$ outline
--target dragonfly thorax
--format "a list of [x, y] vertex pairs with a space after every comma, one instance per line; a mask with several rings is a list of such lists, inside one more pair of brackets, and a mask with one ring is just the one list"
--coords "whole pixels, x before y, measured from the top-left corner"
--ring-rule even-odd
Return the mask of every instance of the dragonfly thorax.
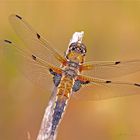
[[75, 62], [71, 61], [68, 61], [66, 66], [64, 68], [64, 74], [70, 77], [71, 78], [75, 78], [79, 72], [79, 64]]
[[75, 62], [71, 61], [68, 61], [67, 66], [68, 64], [68, 67], [75, 69], [79, 69], [79, 64]]
[[64, 75], [68, 76], [70, 79], [74, 79], [77, 75], [77, 71], [75, 70], [70, 68], [66, 68], [64, 71]]

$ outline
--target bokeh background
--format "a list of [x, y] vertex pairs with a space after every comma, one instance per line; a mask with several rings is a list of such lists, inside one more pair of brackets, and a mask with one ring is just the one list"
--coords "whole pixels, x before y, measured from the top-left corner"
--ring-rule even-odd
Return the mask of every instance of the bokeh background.
[[[66, 49], [71, 35], [76, 31], [85, 31], [84, 42], [87, 46], [88, 51], [87, 60], [110, 60], [133, 59], [140, 58], [140, 1], [131, 0], [127, 1], [100, 0], [86, 1], [67, 1], [69, 0], [61, 1], [33, 0], [0, 0], [0, 39], [8, 38], [19, 44], [20, 40], [14, 32], [8, 21], [8, 16], [14, 13], [18, 14], [25, 18], [34, 28], [56, 46], [56, 48], [62, 52]], [[58, 140], [136, 140], [140, 140], [140, 95], [131, 96], [98, 101], [76, 101], [72, 99], [66, 111], [66, 113], [58, 131]], [[39, 130], [42, 118], [50, 96], [50, 91], [43, 91], [26, 78], [20, 73], [16, 71], [16, 66], [11, 63], [10, 59], [1, 56], [0, 63], [0, 140], [26, 140], [29, 132], [31, 136], [31, 140], [35, 140]], [[136, 73], [131, 75], [119, 78], [123, 80], [140, 82], [140, 73]]]

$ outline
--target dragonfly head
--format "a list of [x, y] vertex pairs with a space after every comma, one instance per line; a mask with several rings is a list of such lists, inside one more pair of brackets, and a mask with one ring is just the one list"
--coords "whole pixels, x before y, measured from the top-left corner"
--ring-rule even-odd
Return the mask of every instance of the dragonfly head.
[[71, 61], [73, 61], [80, 64], [81, 63], [83, 63], [85, 58], [86, 52], [86, 47], [83, 43], [79, 42], [73, 42], [75, 43], [71, 43], [68, 48], [66, 52], [66, 58]]

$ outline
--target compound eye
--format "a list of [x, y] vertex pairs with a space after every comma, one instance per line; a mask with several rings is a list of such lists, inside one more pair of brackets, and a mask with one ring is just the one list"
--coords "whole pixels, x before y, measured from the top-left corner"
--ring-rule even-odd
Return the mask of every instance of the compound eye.
[[80, 51], [82, 54], [86, 52], [85, 51], [84, 49], [80, 49]]
[[80, 52], [83, 53], [83, 50], [81, 48]]
[[85, 52], [82, 48], [81, 50], [81, 54], [84, 54]]
[[76, 44], [74, 43], [72, 43], [69, 48], [71, 50], [75, 50], [76, 48]]
[[75, 49], [74, 45], [71, 49], [71, 50], [75, 50]]

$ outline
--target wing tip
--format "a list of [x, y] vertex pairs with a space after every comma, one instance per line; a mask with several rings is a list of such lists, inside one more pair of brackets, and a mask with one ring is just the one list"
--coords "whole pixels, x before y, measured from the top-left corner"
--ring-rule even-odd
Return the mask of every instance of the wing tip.
[[32, 55], [32, 59], [35, 60], [36, 60], [36, 56], [34, 55]]
[[20, 19], [22, 19], [22, 17], [16, 14], [15, 16]]
[[38, 39], [40, 39], [41, 36], [37, 33], [36, 34]]
[[120, 61], [116, 61], [115, 64], [116, 65], [122, 63]]
[[8, 40], [5, 39], [4, 42], [11, 44], [12, 42]]
[[140, 84], [136, 83], [133, 85], [140, 87]]
[[105, 83], [112, 83], [112, 81], [108, 80], [109, 81], [105, 81]]

